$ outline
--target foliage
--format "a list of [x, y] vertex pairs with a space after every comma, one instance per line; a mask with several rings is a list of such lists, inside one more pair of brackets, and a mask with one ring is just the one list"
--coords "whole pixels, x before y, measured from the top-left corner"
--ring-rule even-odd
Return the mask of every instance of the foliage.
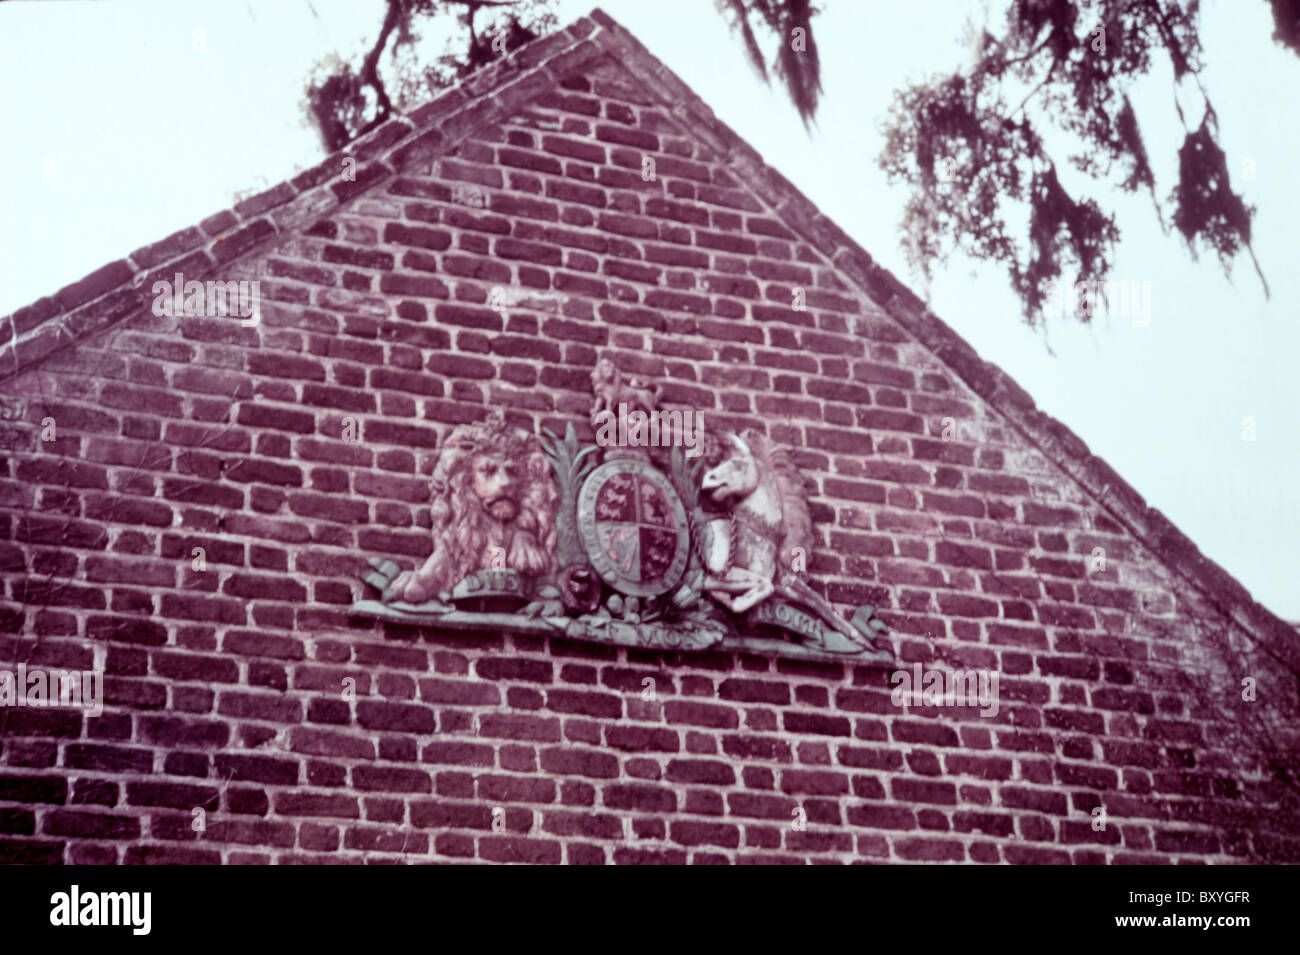
[[[1072, 195], [1062, 184], [1057, 161], [1045, 144], [1053, 126], [1080, 146], [1067, 162], [1084, 177], [1128, 192], [1147, 192], [1163, 225], [1170, 219], [1194, 256], [1201, 245], [1215, 252], [1226, 273], [1240, 250], [1250, 251], [1252, 210], [1232, 186], [1212, 104], [1200, 78], [1203, 69], [1198, 0], [1010, 0], [1001, 32], [977, 31], [974, 65], [897, 91], [885, 128], [886, 142], [879, 161], [892, 182], [907, 182], [912, 189], [903, 224], [910, 263], [926, 277], [954, 251], [1005, 265], [1029, 323], [1036, 322], [1052, 284], [1070, 269], [1080, 282], [1104, 281], [1111, 269], [1120, 232], [1114, 214], [1093, 197]], [[1176, 98], [1174, 105], [1187, 133], [1179, 153], [1178, 183], [1161, 199], [1138, 121], [1128, 94], [1135, 82], [1150, 72], [1159, 58], [1169, 62], [1176, 89], [1203, 102], [1203, 117], [1191, 129]], [[1027, 214], [1027, 230], [1015, 224]]]
[[[556, 20], [549, 8], [550, 0], [386, 0], [385, 13], [376, 41], [357, 66], [333, 56], [324, 58], [314, 69], [306, 90], [306, 108], [327, 152], [334, 152], [381, 124], [394, 113], [405, 111], [427, 98], [434, 91], [454, 84], [474, 71], [555, 28]], [[457, 24], [443, 55], [426, 64], [418, 61], [414, 51], [420, 39], [420, 29], [440, 15], [454, 15]], [[381, 67], [385, 51], [389, 51], [390, 75], [386, 79]], [[484, 22], [476, 18], [484, 11], [493, 15]]]
[[559, 504], [557, 522], [557, 554], [561, 568], [573, 564], [586, 564], [586, 558], [574, 520], [577, 504], [577, 497], [582, 483], [597, 463], [593, 456], [598, 449], [595, 445], [580, 447], [574, 426], [571, 422], [567, 425], [563, 441], [549, 429], [542, 429], [541, 442], [555, 475], [559, 493]]
[[1268, 0], [1273, 12], [1275, 28], [1273, 39], [1280, 44], [1289, 48], [1300, 56], [1300, 0]]
[[[716, 6], [741, 40], [751, 64], [764, 82], [770, 83], [769, 72], [780, 77], [806, 128], [815, 115], [821, 93], [819, 56], [812, 30], [812, 17], [818, 13], [809, 0], [716, 0]], [[750, 20], [755, 21], [777, 38], [777, 47], [769, 70]]]

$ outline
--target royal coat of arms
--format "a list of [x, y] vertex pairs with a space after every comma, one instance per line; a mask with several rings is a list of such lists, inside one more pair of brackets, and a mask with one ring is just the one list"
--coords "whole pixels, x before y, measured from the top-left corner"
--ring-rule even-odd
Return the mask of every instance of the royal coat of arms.
[[893, 658], [875, 644], [887, 630], [868, 605], [846, 619], [802, 578], [815, 539], [800, 477], [786, 453], [759, 433], [706, 432], [691, 412], [658, 408], [660, 390], [623, 377], [611, 361], [601, 360], [593, 374], [592, 426], [598, 441], [581, 447], [571, 424], [562, 439], [546, 430], [539, 439], [511, 426], [495, 411], [482, 423], [458, 426], [443, 445], [432, 478], [433, 553], [420, 567], [404, 570], [392, 560], [374, 558], [365, 579], [379, 594], [353, 604], [353, 613], [459, 629], [534, 632], [585, 641], [670, 650], [731, 650], [888, 664]]
[[578, 497], [578, 530], [591, 565], [602, 580], [620, 593], [652, 597], [672, 589], [681, 579], [687, 567], [690, 550], [689, 526], [685, 509], [669, 480], [648, 463], [634, 458], [603, 463], [586, 478]]

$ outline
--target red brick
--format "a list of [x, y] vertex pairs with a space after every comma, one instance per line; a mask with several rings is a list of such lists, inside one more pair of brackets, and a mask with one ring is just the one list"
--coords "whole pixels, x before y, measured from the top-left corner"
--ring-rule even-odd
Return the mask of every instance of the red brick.
[[632, 810], [650, 812], [674, 812], [677, 808], [677, 799], [672, 790], [661, 787], [639, 784], [619, 784], [607, 786], [603, 791], [603, 804], [612, 809]]

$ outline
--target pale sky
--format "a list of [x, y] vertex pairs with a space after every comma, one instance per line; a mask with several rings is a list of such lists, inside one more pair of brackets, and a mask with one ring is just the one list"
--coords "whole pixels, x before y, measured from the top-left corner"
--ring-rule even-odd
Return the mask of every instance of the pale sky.
[[[1269, 6], [1261, 0], [1209, 0], [1203, 4], [1204, 82], [1215, 102], [1234, 183], [1257, 208], [1253, 244], [1273, 294], [1268, 302], [1246, 258], [1226, 280], [1211, 255], [1193, 263], [1179, 237], [1161, 233], [1148, 198], [1099, 193], [1124, 230], [1113, 278], [1151, 284], [1151, 321], [1143, 327], [1119, 316], [1083, 325], [1057, 318], [1043, 332], [1025, 327], [1003, 268], [955, 260], [930, 287], [932, 310], [1081, 438], [1270, 609], [1287, 619], [1300, 620], [1297, 549], [1300, 515], [1292, 469], [1300, 465], [1300, 374], [1300, 272], [1296, 260], [1300, 199], [1294, 166], [1300, 147], [1294, 92], [1300, 88], [1300, 58], [1273, 43]], [[370, 45], [381, 21], [382, 0], [169, 0], [29, 2], [9, 0], [0, 11], [0, 316], [28, 303], [133, 250], [231, 205], [235, 197], [271, 186], [323, 157], [317, 137], [303, 122], [303, 82], [314, 62], [331, 53], [353, 54]], [[903, 282], [921, 290], [904, 257], [897, 230], [908, 190], [888, 185], [877, 165], [882, 117], [901, 82], [949, 70], [970, 56], [959, 42], [965, 21], [983, 7], [960, 0], [825, 0], [813, 26], [822, 58], [824, 96], [813, 133], [807, 135], [781, 89], [764, 89], [710, 0], [607, 0], [601, 5], [682, 78], [722, 119]], [[1173, 106], [1176, 95], [1192, 123], [1202, 110], [1192, 89], [1175, 89], [1164, 65], [1132, 93], [1161, 196], [1172, 187], [1182, 132]], [[555, 11], [562, 26], [591, 11], [592, 3], [558, 0]]]

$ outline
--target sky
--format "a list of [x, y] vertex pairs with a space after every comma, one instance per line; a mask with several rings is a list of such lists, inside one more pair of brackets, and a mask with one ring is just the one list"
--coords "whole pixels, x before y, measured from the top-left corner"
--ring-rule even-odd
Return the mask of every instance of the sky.
[[[1163, 233], [1147, 196], [1124, 196], [1099, 186], [1099, 199], [1117, 212], [1122, 234], [1112, 278], [1150, 292], [1150, 315], [1097, 317], [1090, 326], [1059, 315], [1037, 330], [1027, 327], [1002, 267], [955, 257], [935, 274], [927, 292], [932, 310], [1032, 395], [1040, 409], [1060, 419], [1271, 611], [1300, 622], [1299, 508], [1292, 469], [1300, 465], [1300, 323], [1300, 270], [1296, 266], [1300, 196], [1293, 167], [1300, 143], [1294, 92], [1300, 88], [1300, 58], [1273, 43], [1269, 6], [1261, 0], [1207, 0], [1203, 5], [1204, 83], [1214, 102], [1234, 184], [1255, 207], [1254, 248], [1270, 287], [1269, 299], [1246, 257], [1225, 277], [1211, 254], [1194, 261], [1179, 236]], [[303, 112], [305, 80], [315, 63], [332, 54], [354, 56], [372, 44], [382, 18], [382, 0], [58, 0], [7, 0], [0, 10], [0, 316], [31, 302], [108, 263], [316, 164], [324, 153]], [[710, 0], [605, 0], [601, 6], [683, 79], [724, 121], [887, 268], [920, 294], [924, 283], [909, 269], [898, 232], [908, 188], [888, 183], [878, 164], [884, 119], [895, 88], [970, 61], [962, 37], [967, 21], [985, 22], [984, 5], [963, 0], [825, 0], [814, 24], [825, 91], [813, 130], [807, 133], [780, 87], [765, 88]], [[1172, 187], [1183, 130], [1173, 103], [1199, 118], [1199, 93], [1178, 87], [1162, 64], [1131, 92], [1161, 196]], [[591, 11], [591, 1], [556, 0], [561, 26]], [[440, 53], [444, 37], [434, 28], [422, 49]]]

